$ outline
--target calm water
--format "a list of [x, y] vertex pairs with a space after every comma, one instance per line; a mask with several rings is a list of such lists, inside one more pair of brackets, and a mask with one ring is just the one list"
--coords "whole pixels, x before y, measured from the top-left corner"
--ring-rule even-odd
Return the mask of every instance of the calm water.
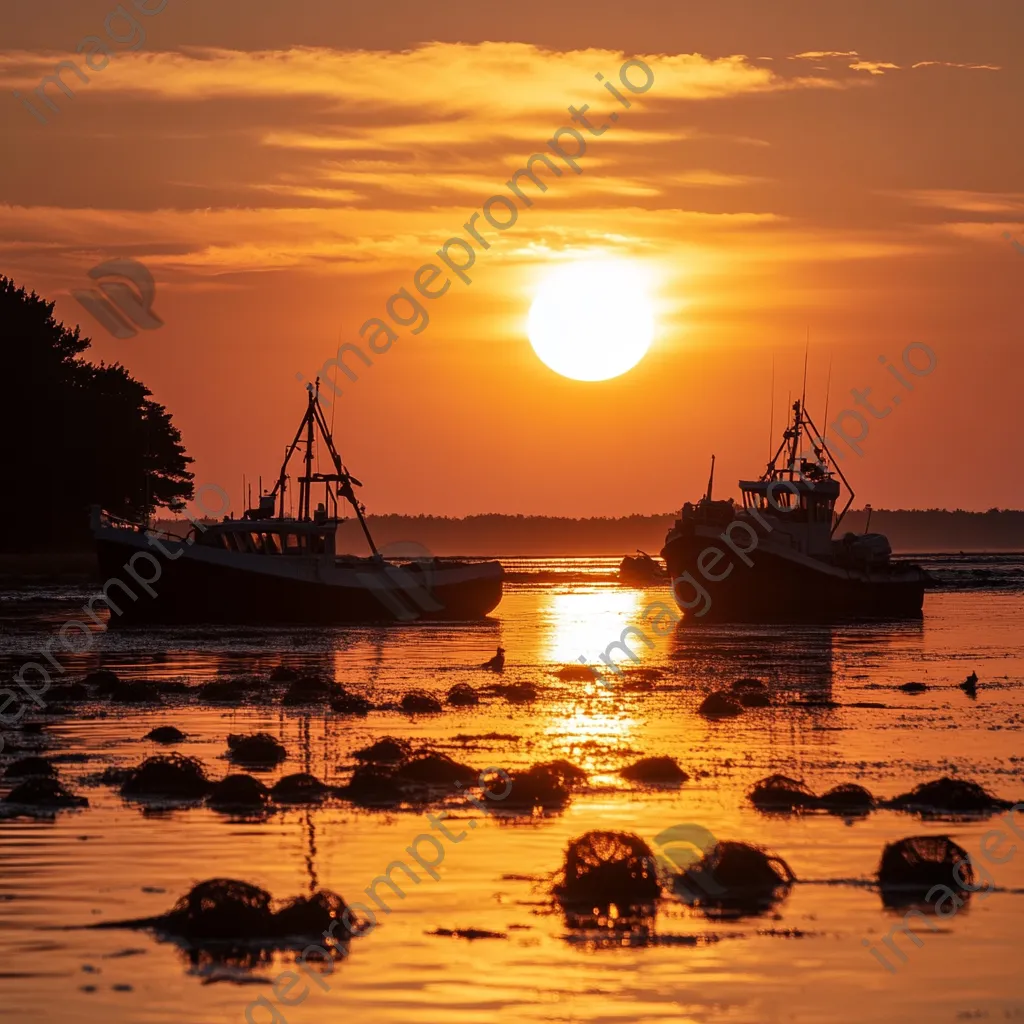
[[[637, 649], [644, 665], [664, 670], [653, 692], [626, 692], [558, 681], [552, 670], [600, 652], [666, 590], [634, 591], [607, 582], [614, 564], [606, 559], [509, 563], [514, 578], [491, 621], [475, 625], [323, 630], [194, 630], [104, 634], [68, 675], [103, 665], [128, 678], [205, 680], [220, 674], [265, 672], [280, 661], [327, 674], [383, 704], [416, 687], [441, 693], [458, 681], [484, 686], [495, 678], [477, 668], [501, 644], [509, 652], [504, 681], [527, 680], [542, 689], [537, 703], [518, 707], [496, 697], [475, 708], [413, 718], [391, 710], [352, 720], [274, 705], [219, 710], [179, 696], [154, 709], [91, 703], [73, 717], [48, 717], [41, 737], [8, 730], [3, 760], [37, 750], [58, 760], [64, 781], [90, 798], [91, 807], [47, 820], [0, 820], [0, 1003], [3, 1020], [213, 1024], [252, 1021], [481, 1022], [835, 1022], [1024, 1020], [1024, 981], [1019, 968], [1024, 887], [1024, 847], [1005, 864], [989, 866], [997, 890], [927, 932], [894, 975], [884, 970], [861, 942], [884, 937], [896, 922], [869, 884], [885, 842], [908, 835], [946, 832], [975, 854], [997, 821], [934, 822], [886, 811], [852, 822], [829, 816], [765, 817], [744, 801], [750, 784], [773, 771], [804, 778], [816, 790], [853, 780], [886, 797], [941, 774], [966, 774], [1002, 796], [1021, 800], [1024, 569], [1019, 558], [966, 556], [929, 561], [949, 586], [928, 595], [923, 623], [826, 629], [680, 628]], [[438, 882], [425, 877], [320, 985], [305, 979], [283, 994], [302, 1003], [284, 1006], [270, 983], [295, 960], [288, 953], [249, 973], [199, 963], [142, 930], [86, 930], [86, 925], [163, 913], [197, 881], [214, 876], [242, 877], [283, 898], [326, 886], [353, 900], [429, 826], [422, 811], [370, 812], [342, 805], [277, 812], [264, 821], [242, 821], [198, 807], [148, 815], [87, 776], [165, 750], [141, 738], [159, 724], [175, 724], [190, 736], [175, 749], [200, 757], [215, 778], [232, 771], [224, 758], [227, 733], [265, 730], [279, 737], [291, 756], [264, 781], [301, 769], [341, 783], [358, 748], [386, 733], [432, 742], [475, 767], [513, 768], [563, 756], [587, 770], [591, 782], [563, 813], [523, 822], [485, 816], [453, 794], [446, 809], [465, 839], [448, 847]], [[731, 923], [712, 922], [672, 898], [663, 903], [649, 944], [614, 949], [587, 941], [551, 909], [546, 887], [569, 839], [591, 828], [625, 829], [646, 838], [691, 821], [719, 836], [762, 843], [784, 857], [802, 880], [772, 914]], [[57, 588], [5, 596], [0, 651], [6, 666], [29, 658], [85, 596]], [[703, 695], [743, 674], [768, 681], [779, 705], [715, 725], [695, 714]], [[672, 754], [692, 775], [678, 791], [632, 790], [615, 773], [640, 755]], [[435, 929], [479, 928], [507, 936], [473, 942], [430, 935]], [[955, 687], [973, 669], [982, 680], [976, 702]], [[793, 707], [784, 702], [809, 696], [830, 698], [838, 707]], [[895, 687], [913, 679], [929, 684], [929, 692], [908, 696]]]

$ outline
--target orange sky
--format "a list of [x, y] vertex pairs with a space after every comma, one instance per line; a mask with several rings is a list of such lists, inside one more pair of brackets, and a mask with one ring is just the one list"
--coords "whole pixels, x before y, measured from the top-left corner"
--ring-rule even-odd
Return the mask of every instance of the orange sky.
[[[0, 48], [5, 159], [0, 162], [0, 271], [54, 299], [60, 317], [94, 337], [93, 357], [124, 362], [174, 413], [198, 475], [239, 495], [242, 473], [272, 479], [305, 403], [296, 372], [311, 375], [385, 303], [486, 200], [586, 102], [600, 120], [616, 107], [595, 77], [638, 55], [653, 68], [656, 83], [579, 159], [583, 174], [564, 173], [504, 234], [491, 230], [470, 277], [429, 304], [430, 325], [416, 336], [400, 328], [398, 341], [345, 388], [335, 413], [337, 440], [371, 511], [452, 514], [491, 511], [595, 516], [670, 510], [704, 490], [709, 454], [716, 452], [721, 495], [760, 470], [767, 455], [772, 361], [777, 429], [789, 394], [800, 389], [805, 331], [811, 330], [809, 406], [820, 421], [831, 360], [831, 420], [854, 403], [849, 390], [870, 387], [881, 406], [901, 389], [878, 362], [919, 341], [936, 352], [937, 365], [843, 463], [861, 502], [881, 507], [1024, 507], [1019, 403], [1024, 256], [1003, 235], [1024, 241], [1024, 148], [1020, 57], [1024, 7], [1012, 2], [820, 2], [592, 3], [566, 10], [527, 0], [511, 6], [456, 2], [434, 8], [403, 1], [362, 7], [325, 0], [170, 0], [159, 14], [137, 17], [147, 36], [137, 49], [111, 41], [109, 64], [80, 84], [43, 126], [10, 93], [31, 90], [88, 35], [100, 35], [114, 0], [8, 0]], [[538, 361], [524, 334], [532, 289], [555, 263], [593, 253], [642, 261], [657, 281], [658, 331], [649, 355], [630, 373], [603, 383], [562, 379]], [[69, 295], [95, 263], [117, 257], [139, 258], [155, 275], [161, 330], [114, 340]]]

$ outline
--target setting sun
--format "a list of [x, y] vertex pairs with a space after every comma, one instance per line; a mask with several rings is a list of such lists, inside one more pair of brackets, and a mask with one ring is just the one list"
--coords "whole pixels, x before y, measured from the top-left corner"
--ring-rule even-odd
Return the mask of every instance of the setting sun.
[[649, 349], [654, 333], [654, 312], [645, 277], [640, 267], [623, 260], [573, 262], [549, 272], [542, 282], [534, 298], [529, 315], [528, 334], [533, 349], [547, 366], [563, 376], [582, 381], [599, 381], [617, 377], [637, 365]]

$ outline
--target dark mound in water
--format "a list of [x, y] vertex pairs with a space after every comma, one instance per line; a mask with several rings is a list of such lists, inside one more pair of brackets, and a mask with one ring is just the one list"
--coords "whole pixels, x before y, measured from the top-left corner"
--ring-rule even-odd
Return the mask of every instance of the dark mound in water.
[[50, 692], [54, 701], [63, 702], [75, 702], [89, 699], [90, 694], [88, 689], [82, 682], [76, 681], [70, 681], [65, 683], [52, 687]]
[[663, 677], [664, 673], [659, 669], [643, 667], [619, 669], [614, 673], [615, 680], [623, 690], [631, 692], [651, 692], [655, 690], [657, 681]]
[[731, 689], [734, 693], [749, 692], [753, 692], [757, 691], [762, 692], [767, 690], [766, 684], [759, 679], [747, 677], [743, 677], [733, 682]]
[[36, 776], [27, 779], [12, 790], [4, 800], [8, 804], [47, 808], [87, 807], [89, 802], [86, 798], [76, 795], [63, 786], [59, 781], [53, 778]]
[[515, 683], [498, 685], [494, 687], [494, 692], [514, 704], [522, 704], [534, 702], [538, 697], [538, 690], [531, 683]]
[[269, 937], [275, 934], [270, 893], [256, 886], [232, 879], [211, 879], [197, 885], [177, 902], [171, 911], [158, 920], [163, 930], [188, 939], [225, 939]]
[[966, 780], [944, 777], [919, 785], [909, 792], [896, 797], [890, 803], [891, 807], [904, 810], [917, 810], [962, 813], [982, 812], [1008, 808], [1013, 805], [1008, 801], [1002, 800], [990, 794], [981, 785]]
[[899, 690], [908, 693], [918, 693], [927, 691], [928, 689], [927, 685], [919, 682], [908, 682], [898, 687]]
[[767, 693], [756, 691], [743, 691], [738, 694], [739, 703], [745, 708], [761, 708], [771, 706], [771, 700]]
[[564, 907], [585, 910], [606, 910], [614, 905], [623, 912], [653, 903], [660, 895], [654, 854], [646, 843], [634, 834], [610, 831], [591, 831], [571, 841], [566, 851], [562, 875], [553, 892]]
[[465, 707], [479, 705], [480, 699], [476, 689], [469, 684], [465, 683], [457, 683], [450, 688], [446, 697], [446, 702], [451, 706]]
[[393, 769], [376, 764], [363, 764], [356, 767], [348, 784], [343, 791], [345, 798], [362, 806], [391, 806], [401, 802], [403, 798], [403, 792], [395, 778]]
[[[340, 920], [348, 908], [341, 896], [328, 890], [321, 890], [309, 897], [300, 896], [286, 902], [274, 915], [273, 921], [277, 934], [283, 937], [292, 937], [321, 936], [330, 929], [335, 920]], [[339, 929], [339, 935], [343, 938], [348, 929]]]
[[774, 774], [755, 783], [747, 797], [759, 810], [780, 811], [790, 811], [808, 809], [818, 806], [818, 796], [803, 783], [780, 774]]
[[405, 713], [420, 714], [433, 714], [443, 712], [443, 707], [438, 699], [425, 691], [421, 690], [414, 690], [404, 695], [400, 703], [401, 708]]
[[512, 773], [506, 786], [507, 795], [496, 804], [501, 810], [531, 810], [535, 808], [558, 809], [565, 807], [571, 799], [571, 791], [564, 781], [561, 772], [550, 764], [537, 764], [523, 771]]
[[145, 681], [127, 682], [119, 681], [110, 687], [108, 696], [112, 703], [139, 705], [162, 703], [162, 697], [154, 685]]
[[51, 761], [45, 758], [36, 756], [31, 756], [16, 760], [8, 765], [4, 773], [4, 778], [56, 777], [58, 773], [56, 768]]
[[396, 771], [396, 777], [400, 782], [417, 784], [453, 786], [457, 783], [461, 785], [467, 785], [477, 780], [478, 773], [468, 766], [457, 762], [447, 755], [435, 752], [426, 752], [400, 764]]
[[544, 769], [558, 778], [561, 783], [570, 789], [580, 786], [586, 783], [588, 779], [586, 772], [564, 759], [558, 759], [540, 764], [535, 767]]
[[294, 773], [283, 777], [273, 786], [271, 792], [274, 800], [280, 803], [293, 803], [302, 804], [315, 803], [324, 799], [330, 793], [330, 788], [315, 776], [305, 773]]
[[280, 664], [271, 669], [268, 678], [271, 683], [293, 682], [300, 678], [300, 674], [295, 670], [282, 664]]
[[682, 873], [676, 880], [676, 888], [683, 891], [690, 901], [708, 910], [734, 914], [758, 913], [782, 897], [796, 879], [789, 865], [779, 857], [758, 846], [735, 841], [723, 841], [717, 843], [694, 865]]
[[308, 897], [298, 897], [285, 903], [275, 913], [268, 891], [239, 880], [219, 878], [200, 883], [178, 901], [167, 915], [144, 922], [168, 934], [193, 942], [242, 940], [249, 941], [321, 938], [324, 932], [330, 932], [334, 921], [343, 921], [336, 934], [343, 940], [358, 929], [344, 927], [348, 907], [338, 894], [323, 889]]
[[820, 805], [828, 810], [836, 812], [864, 813], [874, 808], [876, 802], [874, 796], [865, 788], [859, 785], [851, 783], [845, 783], [828, 790], [820, 799]]
[[211, 787], [202, 763], [197, 759], [175, 753], [167, 755], [158, 755], [148, 758], [132, 770], [120, 789], [122, 795], [128, 797], [167, 797], [179, 799], [197, 799], [206, 795]]
[[358, 760], [366, 762], [389, 764], [398, 763], [404, 761], [411, 756], [412, 750], [411, 744], [407, 740], [390, 737], [383, 737], [369, 746], [354, 752], [353, 756]]
[[732, 717], [742, 714], [744, 710], [743, 706], [727, 693], [716, 691], [707, 696], [698, 708], [698, 713], [704, 717], [714, 719]]
[[98, 694], [102, 695], [109, 694], [114, 686], [121, 682], [120, 678], [113, 672], [109, 670], [96, 670], [86, 675], [81, 681], [85, 685], [95, 687]]
[[598, 678], [598, 672], [590, 666], [579, 664], [577, 665], [567, 665], [560, 668], [553, 673], [559, 679], [566, 682], [575, 681], [579, 681], [583, 682], [592, 681]]
[[262, 732], [248, 735], [230, 734], [227, 738], [227, 744], [229, 749], [228, 758], [235, 763], [272, 768], [287, 758], [287, 749], [270, 734]]
[[373, 707], [372, 703], [366, 698], [360, 695], [352, 693], [341, 686], [336, 686], [330, 700], [330, 707], [335, 713], [343, 715], [366, 716]]
[[973, 886], [974, 870], [967, 851], [946, 836], [920, 836], [907, 838], [885, 845], [877, 871], [879, 885], [885, 902], [896, 905], [921, 899], [936, 885], [950, 887], [955, 882], [954, 869], [964, 880], [963, 889]]
[[186, 738], [186, 734], [173, 726], [168, 725], [155, 728], [142, 738], [161, 743], [174, 743], [182, 741]]
[[688, 773], [680, 767], [675, 759], [667, 756], [644, 758], [622, 769], [619, 773], [625, 779], [639, 783], [657, 785], [676, 785], [686, 782], [689, 778]]
[[292, 682], [282, 699], [282, 704], [286, 706], [296, 706], [326, 703], [333, 694], [333, 684], [323, 678], [315, 676], [306, 676]]
[[261, 809], [271, 802], [271, 791], [259, 780], [247, 774], [232, 774], [215, 784], [207, 802], [210, 807], [219, 810], [250, 809]]
[[199, 688], [199, 699], [204, 702], [214, 704], [236, 705], [244, 703], [252, 693], [253, 687], [250, 680], [246, 678], [235, 678], [224, 680], [215, 680], [202, 684]]

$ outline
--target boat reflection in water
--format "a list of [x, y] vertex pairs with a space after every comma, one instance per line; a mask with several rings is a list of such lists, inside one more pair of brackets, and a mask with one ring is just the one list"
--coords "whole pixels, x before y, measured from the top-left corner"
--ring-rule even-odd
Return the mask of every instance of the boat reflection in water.
[[[151, 562], [155, 597], [130, 600], [113, 591], [121, 613], [111, 616], [111, 624], [154, 623], [341, 623], [428, 620], [470, 620], [483, 618], [501, 602], [504, 570], [498, 561], [429, 558], [402, 561], [384, 558], [376, 547], [353, 488], [362, 484], [344, 467], [319, 403], [318, 385], [308, 385], [308, 406], [272, 490], [240, 519], [226, 518], [217, 524], [196, 524], [188, 538], [159, 536], [142, 525], [116, 520], [95, 507], [92, 522], [102, 576], [116, 581], [124, 572], [125, 563], [141, 553]], [[335, 548], [341, 498], [353, 507], [372, 555], [368, 557], [338, 555]], [[288, 463], [299, 447], [304, 447], [304, 472], [299, 478], [298, 516], [285, 516]], [[334, 471], [314, 472], [315, 442], [319, 434]], [[312, 508], [313, 484], [323, 485], [325, 501]]]

